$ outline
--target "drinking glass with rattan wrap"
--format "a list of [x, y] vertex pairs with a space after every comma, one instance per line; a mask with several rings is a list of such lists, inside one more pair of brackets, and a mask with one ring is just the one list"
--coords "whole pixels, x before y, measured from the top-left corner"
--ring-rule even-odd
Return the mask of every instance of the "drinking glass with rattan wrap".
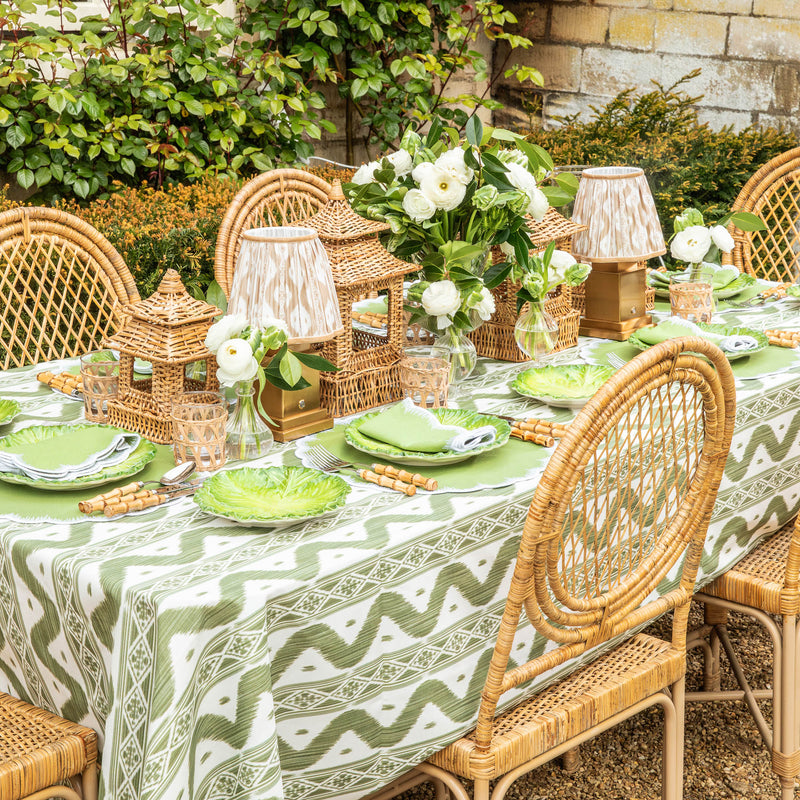
[[800, 279], [800, 146], [780, 154], [763, 165], [745, 184], [733, 204], [732, 211], [750, 212], [761, 217], [766, 226], [766, 231], [742, 231], [731, 222], [728, 226], [735, 243], [731, 255], [723, 254], [723, 262], [732, 263], [741, 271], [766, 280], [793, 283]]
[[691, 272], [675, 274], [670, 277], [669, 291], [671, 314], [687, 320], [691, 318], [697, 323], [711, 323], [714, 311], [713, 286], [711, 280], [711, 272], [704, 270], [692, 270]]
[[[800, 614], [800, 517], [770, 537], [756, 549], [695, 596], [704, 606], [705, 624], [691, 635], [689, 645], [702, 647], [705, 658], [703, 691], [687, 693], [687, 701], [719, 701], [744, 700], [771, 755], [772, 768], [780, 782], [782, 800], [795, 800], [795, 779], [800, 773], [800, 679], [798, 618]], [[744, 614], [758, 621], [768, 631], [773, 647], [772, 682], [768, 689], [756, 689], [750, 685], [745, 669], [728, 634], [727, 624], [729, 611]], [[721, 650], [725, 652], [739, 687], [738, 691], [720, 689], [720, 660]], [[768, 722], [757, 701], [772, 700], [772, 724]]]
[[227, 407], [220, 393], [196, 391], [180, 394], [173, 400], [171, 415], [173, 443], [173, 450], [176, 464], [194, 461], [200, 471], [215, 470], [224, 465], [226, 458], [226, 425], [228, 417]]
[[[474, 800], [488, 800], [493, 780], [492, 800], [500, 800], [516, 778], [650, 706], [660, 703], [665, 713], [662, 796], [671, 800], [681, 798], [683, 711], [687, 617], [704, 540], [731, 441], [735, 412], [735, 388], [730, 366], [719, 348], [697, 337], [666, 341], [637, 356], [603, 385], [570, 425], [541, 477], [529, 509], [500, 626], [473, 731], [432, 756], [416, 770], [448, 788], [453, 798], [469, 800], [461, 779], [474, 780]], [[504, 706], [504, 695], [538, 676], [580, 658], [594, 648], [595, 660], [509, 709]], [[512, 646], [523, 618], [549, 640], [549, 646], [526, 662]], [[674, 610], [671, 640], [637, 633], [648, 621]], [[657, 597], [655, 588], [670, 575], [674, 588]]]
[[119, 387], [119, 362], [113, 359], [109, 353], [107, 361], [96, 360], [97, 352], [93, 352], [81, 358], [81, 376], [84, 399], [84, 416], [89, 421], [101, 423], [108, 422], [108, 401], [117, 396]]
[[124, 305], [140, 299], [132, 275], [119, 254], [103, 235], [78, 217], [56, 209], [23, 206], [0, 213], [0, 366], [3, 370], [65, 357], [76, 356], [101, 347], [103, 339], [121, 326]]
[[[6, 694], [0, 692], [0, 799], [5, 800], [44, 800], [48, 798], [61, 798], [65, 800], [98, 800], [97, 766], [97, 736], [93, 730], [71, 722]], [[81, 793], [60, 783], [68, 781], [80, 787]]]
[[422, 355], [406, 352], [399, 365], [400, 384], [404, 398], [410, 398], [414, 404], [426, 408], [439, 408], [447, 406], [450, 366], [446, 360], [429, 355]]

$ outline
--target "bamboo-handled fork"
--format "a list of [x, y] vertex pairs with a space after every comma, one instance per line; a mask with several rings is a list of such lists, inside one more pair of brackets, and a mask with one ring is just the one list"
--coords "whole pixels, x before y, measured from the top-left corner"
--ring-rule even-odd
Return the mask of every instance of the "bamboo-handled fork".
[[413, 496], [416, 492], [417, 486], [392, 476], [393, 474], [402, 472], [390, 467], [384, 469], [384, 474], [379, 474], [370, 470], [364, 469], [336, 457], [320, 445], [315, 445], [308, 450], [309, 461], [313, 467], [321, 471], [331, 473], [347, 469], [354, 470], [362, 480], [403, 493], [408, 496]]

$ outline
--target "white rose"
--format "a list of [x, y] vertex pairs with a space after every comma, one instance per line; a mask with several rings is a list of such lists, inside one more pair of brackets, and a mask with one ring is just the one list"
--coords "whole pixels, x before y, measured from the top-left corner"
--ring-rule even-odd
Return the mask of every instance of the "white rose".
[[720, 225], [712, 226], [710, 230], [711, 239], [720, 251], [727, 253], [731, 252], [734, 249], [735, 243], [733, 238], [726, 228]]
[[232, 385], [239, 381], [251, 380], [257, 375], [258, 365], [250, 345], [247, 341], [242, 339], [233, 338], [223, 342], [216, 355], [218, 365], [217, 378], [221, 384]]
[[564, 282], [566, 271], [573, 265], [577, 263], [575, 258], [568, 252], [559, 250], [554, 250], [550, 261], [549, 272], [549, 283], [560, 283]]
[[466, 192], [466, 186], [454, 178], [448, 170], [434, 165], [431, 169], [426, 171], [420, 183], [420, 190], [436, 207], [448, 211], [457, 208], [464, 199]]
[[481, 289], [481, 298], [478, 304], [473, 307], [483, 321], [487, 321], [490, 319], [496, 308], [494, 297], [491, 292], [486, 286]]
[[394, 166], [395, 172], [398, 177], [404, 177], [412, 172], [413, 162], [411, 154], [403, 148], [385, 157]]
[[526, 194], [529, 202], [525, 212], [538, 221], [543, 218], [549, 207], [547, 198], [537, 185], [534, 176], [523, 166], [513, 162], [506, 165], [509, 182], [516, 188]]
[[675, 234], [670, 247], [670, 254], [674, 259], [692, 264], [701, 262], [712, 244], [712, 239], [709, 230], [702, 226], [691, 226]]
[[242, 313], [223, 316], [218, 322], [211, 325], [207, 333], [205, 340], [205, 345], [211, 353], [216, 353], [222, 344], [227, 340], [237, 336], [247, 327], [248, 323], [246, 316]]
[[453, 178], [466, 186], [472, 180], [474, 173], [473, 169], [467, 166], [464, 159], [464, 151], [460, 148], [454, 148], [447, 151], [436, 159], [435, 166], [439, 167], [448, 171]]
[[458, 289], [451, 280], [443, 280], [431, 284], [423, 291], [421, 302], [426, 313], [437, 318], [437, 326], [441, 329], [451, 326], [452, 321], [449, 317], [456, 313], [461, 305], [461, 299]]
[[352, 182], [356, 184], [365, 184], [374, 181], [374, 172], [381, 167], [380, 165], [376, 160], [360, 166], [353, 176]]
[[412, 169], [412, 178], [419, 184], [425, 176], [435, 165], [431, 162], [423, 161]]
[[435, 205], [423, 192], [418, 189], [410, 189], [403, 198], [402, 205], [404, 210], [409, 217], [415, 222], [421, 222], [431, 218], [437, 210]]

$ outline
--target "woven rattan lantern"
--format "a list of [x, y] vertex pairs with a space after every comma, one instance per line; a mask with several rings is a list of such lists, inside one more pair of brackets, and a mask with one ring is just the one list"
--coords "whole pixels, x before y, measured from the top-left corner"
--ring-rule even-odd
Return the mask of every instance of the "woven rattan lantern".
[[[402, 356], [406, 332], [403, 314], [403, 276], [418, 270], [418, 266], [396, 259], [380, 243], [377, 235], [390, 229], [388, 224], [362, 218], [351, 209], [337, 179], [332, 187], [329, 204], [302, 224], [317, 230], [330, 260], [344, 332], [323, 344], [322, 355], [341, 369], [335, 373], [320, 373], [321, 402], [335, 418], [401, 399], [398, 362]], [[354, 329], [352, 322], [352, 304], [361, 297], [373, 291], [386, 292], [388, 303], [386, 336]]]
[[[469, 334], [479, 356], [514, 362], [526, 361], [530, 358], [520, 350], [514, 338], [514, 326], [518, 317], [516, 305], [516, 295], [521, 283], [506, 279], [492, 290], [496, 307], [491, 319]], [[573, 235], [584, 227], [564, 217], [551, 207], [539, 222], [530, 217], [526, 220], [534, 250], [540, 253], [552, 240], [558, 249], [569, 251]], [[580, 313], [573, 308], [569, 287], [561, 287], [545, 300], [545, 310], [557, 320], [559, 326], [555, 350], [561, 350], [577, 344]], [[492, 255], [494, 264], [506, 258], [498, 248], [493, 248]]]
[[[189, 295], [175, 270], [169, 269], [155, 293], [145, 300], [128, 305], [125, 309], [126, 321], [122, 329], [104, 342], [104, 346], [120, 352], [119, 393], [116, 399], [108, 403], [109, 423], [139, 433], [155, 443], [167, 444], [172, 442], [171, 409], [173, 399], [188, 391], [214, 391], [218, 389], [215, 359], [203, 342], [214, 317], [222, 313], [219, 309]], [[153, 368], [152, 379], [134, 379], [134, 358], [150, 361]], [[186, 378], [186, 365], [205, 360], [206, 376], [203, 381]]]

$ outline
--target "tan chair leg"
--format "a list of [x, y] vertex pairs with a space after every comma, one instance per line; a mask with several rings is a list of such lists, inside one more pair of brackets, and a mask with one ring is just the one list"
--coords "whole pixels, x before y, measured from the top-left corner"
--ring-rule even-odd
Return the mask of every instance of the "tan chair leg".
[[83, 773], [81, 777], [81, 784], [83, 800], [97, 800], [98, 796], [98, 773], [96, 764], [91, 764]]
[[579, 746], [571, 749], [565, 752], [562, 757], [562, 767], [565, 772], [570, 773], [577, 771], [582, 763], [580, 748]]
[[664, 769], [671, 769], [671, 774], [665, 773], [662, 788], [663, 800], [682, 800], [683, 794], [684, 734], [685, 708], [685, 676], [671, 686], [672, 708], [664, 707], [664, 751], [662, 760]]
[[715, 626], [726, 626], [728, 618], [728, 610], [704, 603], [704, 622], [711, 627], [709, 642], [711, 650], [710, 657], [710, 663], [705, 664], [704, 677], [704, 691], [719, 691], [721, 686], [720, 673], [720, 640]]
[[797, 618], [791, 615], [783, 616], [782, 641], [782, 650], [779, 660], [776, 653], [775, 664], [777, 674], [775, 678], [774, 715], [772, 766], [778, 777], [781, 785], [781, 800], [793, 800], [795, 779], [800, 771], [800, 736], [797, 730], [797, 715], [798, 655]]

